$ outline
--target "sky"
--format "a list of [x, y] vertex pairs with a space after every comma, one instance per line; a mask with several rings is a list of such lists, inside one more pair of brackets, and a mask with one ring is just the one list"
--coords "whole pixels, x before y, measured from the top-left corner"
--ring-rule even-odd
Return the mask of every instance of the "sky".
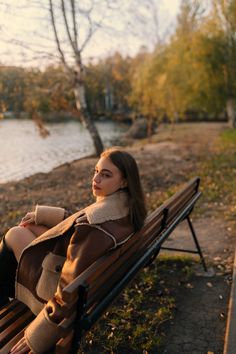
[[[164, 40], [174, 29], [176, 16], [180, 4], [180, 0], [145, 0], [154, 5], [148, 8], [145, 7], [143, 1], [133, 0], [119, 0], [120, 4], [124, 2], [118, 12], [108, 14], [106, 23], [106, 30], [97, 30], [83, 51], [83, 56], [84, 60], [91, 58], [95, 59], [111, 55], [117, 50], [124, 56], [128, 55], [133, 56], [139, 51], [140, 47], [144, 45], [151, 51], [157, 40], [157, 32], [159, 40]], [[45, 15], [48, 13], [43, 6], [39, 8], [37, 0], [0, 0], [0, 65], [7, 65], [34, 66], [46, 66], [50, 59], [44, 52], [50, 53], [51, 61], [55, 62], [54, 55], [56, 51], [51, 28]], [[101, 6], [94, 13], [93, 18], [99, 21]], [[81, 42], [86, 33], [86, 29], [81, 35]], [[91, 0], [82, 0], [87, 6]], [[43, 4], [47, 5], [47, 0], [41, 0]], [[99, 6], [103, 0], [97, 0]], [[84, 22], [84, 28], [86, 28], [86, 23]], [[153, 14], [157, 14], [156, 18]]]

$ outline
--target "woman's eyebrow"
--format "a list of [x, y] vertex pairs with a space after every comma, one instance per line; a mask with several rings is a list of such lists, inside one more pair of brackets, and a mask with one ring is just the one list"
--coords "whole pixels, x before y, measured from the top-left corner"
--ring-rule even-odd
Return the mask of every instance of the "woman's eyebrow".
[[[110, 170], [105, 168], [103, 170], [102, 168], [100, 172], [107, 172], [111, 174], [112, 174], [114, 173]], [[99, 168], [96, 164], [95, 169], [95, 170], [99, 170]]]
[[111, 174], [112, 174], [112, 171], [108, 169], [102, 169], [101, 172], [107, 172]]

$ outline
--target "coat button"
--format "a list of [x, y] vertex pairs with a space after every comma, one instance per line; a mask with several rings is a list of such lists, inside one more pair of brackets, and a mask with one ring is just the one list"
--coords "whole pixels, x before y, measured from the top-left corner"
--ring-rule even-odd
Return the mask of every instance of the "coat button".
[[58, 265], [55, 266], [55, 271], [58, 272], [60, 272], [62, 270], [62, 266]]

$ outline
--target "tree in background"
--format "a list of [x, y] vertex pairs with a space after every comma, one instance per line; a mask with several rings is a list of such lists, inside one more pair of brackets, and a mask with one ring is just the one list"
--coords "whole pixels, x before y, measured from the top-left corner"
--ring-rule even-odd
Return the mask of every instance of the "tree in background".
[[199, 83], [200, 69], [196, 57], [199, 48], [197, 48], [196, 37], [199, 30], [202, 24], [202, 20], [203, 10], [201, 6], [201, 1], [195, 0], [183, 0], [181, 4], [179, 15], [177, 17], [177, 24], [175, 33], [171, 38], [170, 43], [166, 49], [165, 69], [164, 67], [166, 77], [163, 92], [166, 96], [165, 101], [167, 105], [169, 105], [171, 110], [170, 111], [166, 105], [167, 112], [171, 113], [175, 121], [176, 120], [188, 111], [196, 112], [199, 108], [199, 99], [198, 95], [201, 89], [201, 84]]
[[[125, 13], [128, 8], [133, 10], [129, 17], [130, 25], [138, 36], [141, 31], [147, 37], [154, 33], [151, 46], [151, 38], [147, 38], [148, 47], [142, 47], [137, 55], [133, 57], [123, 56], [118, 52], [97, 61], [93, 58], [83, 66], [82, 54], [99, 24], [92, 19], [93, 6], [101, 6], [100, 12], [106, 8], [105, 3], [94, 1], [89, 8], [81, 8], [87, 3], [74, 1], [57, 3], [49, 0], [51, 7], [51, 19], [62, 66], [49, 66], [42, 71], [35, 70], [7, 68], [0, 71], [1, 78], [0, 91], [5, 102], [0, 102], [2, 111], [13, 108], [16, 112], [25, 107], [31, 112], [35, 110], [46, 114], [55, 111], [79, 111], [85, 122], [94, 124], [90, 116], [103, 116], [111, 118], [143, 116], [147, 119], [150, 135], [153, 121], [161, 122], [166, 117], [171, 121], [177, 121], [182, 118], [215, 118], [225, 116], [226, 110], [232, 127], [235, 126], [236, 74], [236, 36], [235, 32], [236, 22], [236, 0], [209, 0], [210, 7], [203, 7], [208, 3], [197, 0], [182, 0], [175, 28], [167, 40], [162, 40], [159, 32], [157, 0], [144, 0], [136, 9], [134, 0], [119, 8]], [[76, 23], [74, 25], [74, 5], [77, 9]], [[77, 30], [77, 25], [80, 25], [80, 35]], [[33, 4], [39, 4], [39, 0], [35, 0]], [[83, 33], [82, 28], [88, 28]]]
[[112, 55], [99, 61], [98, 63], [94, 63], [90, 62], [86, 67], [85, 83], [86, 87], [86, 95], [90, 113], [96, 116], [116, 117], [119, 115], [124, 116], [128, 113], [130, 109], [128, 101], [128, 96], [130, 92], [130, 72], [133, 61], [130, 57], [123, 58], [120, 53], [117, 52]]
[[[79, 1], [71, 0], [70, 2], [61, 0], [61, 5], [57, 7], [57, 1], [49, 0], [49, 7], [51, 22], [60, 59], [63, 66], [73, 83], [75, 100], [76, 106], [81, 120], [91, 135], [97, 156], [103, 151], [103, 144], [97, 129], [89, 113], [86, 100], [85, 89], [85, 72], [82, 60], [82, 53], [87, 44], [90, 40], [94, 32], [101, 24], [92, 21], [91, 16], [93, 9], [94, 11], [93, 4], [90, 6], [82, 5]], [[81, 29], [81, 24], [85, 22], [86, 24], [84, 38]], [[70, 53], [68, 57], [67, 53], [67, 49]], [[73, 60], [73, 65], [69, 62]], [[64, 27], [60, 27], [62, 23]]]
[[[172, 122], [187, 116], [215, 117], [220, 116], [224, 110], [225, 105], [231, 107], [228, 111], [232, 112], [232, 99], [235, 91], [234, 85], [236, 74], [234, 69], [235, 61], [229, 60], [230, 56], [226, 53], [230, 52], [224, 31], [218, 24], [215, 7], [211, 12], [203, 7], [201, 1], [193, 0], [183, 0], [178, 15], [175, 33], [171, 36], [169, 42], [158, 45], [153, 53], [142, 57], [138, 63], [138, 55], [134, 61], [134, 69], [132, 79], [132, 90], [129, 101], [143, 114], [150, 120], [151, 115], [160, 122], [166, 115]], [[231, 43], [230, 48], [234, 48]]]
[[[221, 68], [224, 74], [224, 84], [226, 96], [226, 109], [229, 120], [232, 127], [236, 128], [236, 59], [236, 0], [212, 0], [213, 11], [212, 12], [212, 21], [214, 21], [215, 26], [213, 36], [216, 42], [224, 51], [223, 55], [217, 57], [221, 66]], [[213, 54], [217, 54], [218, 49], [216, 46], [216, 50]]]
[[129, 97], [129, 101], [139, 115], [143, 116], [147, 119], [148, 127], [148, 138], [150, 138], [152, 132], [152, 128], [153, 120], [159, 118], [160, 121], [160, 107], [158, 99], [158, 93], [156, 89], [156, 81], [158, 73], [155, 72], [155, 68], [153, 65], [153, 56], [149, 53], [145, 52], [144, 48], [135, 59], [135, 63], [132, 74], [132, 89]]
[[0, 112], [13, 111], [16, 115], [23, 111], [23, 104], [25, 97], [25, 87], [24, 76], [25, 72], [21, 68], [13, 67], [8, 67], [0, 66]]

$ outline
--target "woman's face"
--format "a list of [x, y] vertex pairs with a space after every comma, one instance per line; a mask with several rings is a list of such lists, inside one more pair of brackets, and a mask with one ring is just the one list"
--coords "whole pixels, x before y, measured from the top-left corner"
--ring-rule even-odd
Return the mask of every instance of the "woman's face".
[[101, 157], [95, 167], [95, 171], [94, 176], [92, 182], [92, 189], [94, 197], [102, 197], [107, 196], [115, 192], [121, 188], [125, 188], [127, 184], [126, 181], [123, 177], [120, 170], [114, 165], [108, 157]]

